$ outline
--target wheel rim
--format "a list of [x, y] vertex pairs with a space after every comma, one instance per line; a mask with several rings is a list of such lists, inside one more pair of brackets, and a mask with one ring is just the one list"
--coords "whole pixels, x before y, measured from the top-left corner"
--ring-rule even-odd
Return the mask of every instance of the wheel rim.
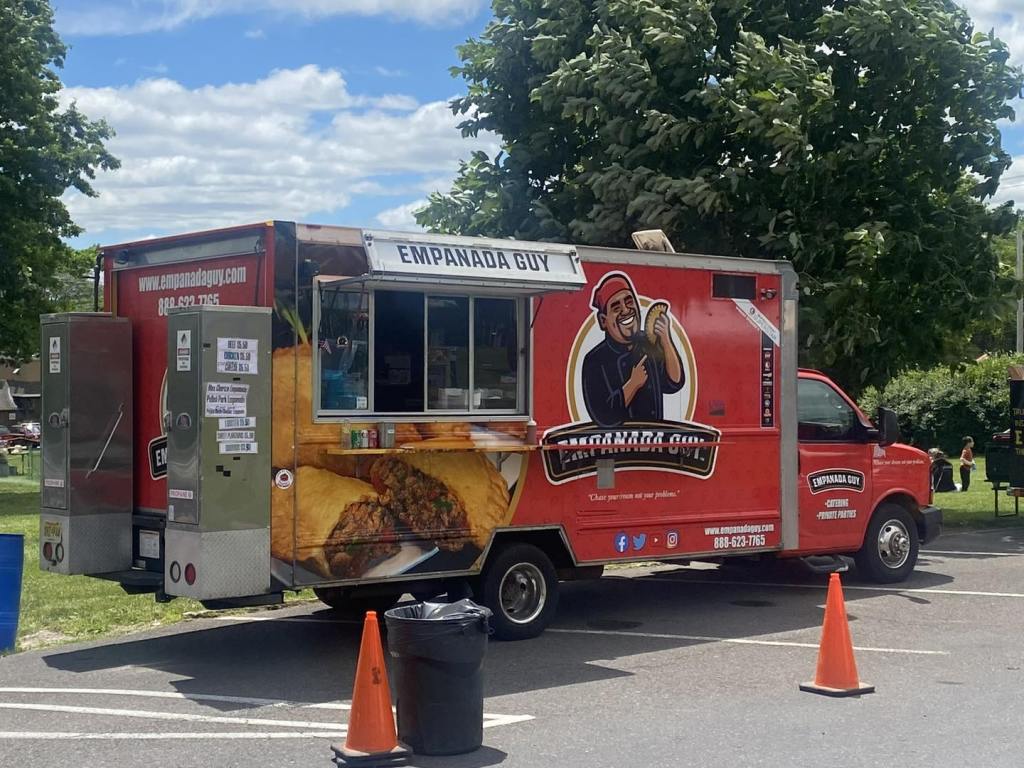
[[536, 619], [543, 610], [546, 603], [547, 593], [546, 583], [540, 569], [532, 563], [524, 562], [515, 565], [508, 569], [501, 581], [499, 593], [502, 612], [512, 622], [518, 624], [526, 624]]
[[880, 560], [888, 569], [900, 569], [908, 560], [911, 553], [911, 540], [908, 530], [902, 522], [894, 519], [886, 521], [879, 530], [878, 543], [878, 551]]

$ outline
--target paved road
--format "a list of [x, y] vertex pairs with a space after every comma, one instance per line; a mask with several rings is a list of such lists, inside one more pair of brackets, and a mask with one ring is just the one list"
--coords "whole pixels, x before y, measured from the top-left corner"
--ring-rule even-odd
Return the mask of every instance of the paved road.
[[[739, 570], [698, 567], [618, 570], [598, 583], [566, 584], [557, 626], [536, 641], [491, 644], [488, 650], [485, 749], [459, 758], [415, 758], [414, 765], [476, 768], [482, 766], [772, 766], [829, 763], [847, 766], [940, 765], [1020, 766], [1024, 678], [1024, 529], [946, 535], [927, 551], [913, 580], [892, 590], [846, 579], [846, 598], [861, 676], [878, 687], [876, 695], [838, 701], [797, 691], [797, 683], [813, 677], [825, 579], [786, 571], [756, 576]], [[339, 621], [313, 605], [236, 617], [204, 619], [105, 643], [81, 644], [0, 659], [0, 765], [159, 766], [329, 766], [329, 742], [343, 738], [360, 626]]]

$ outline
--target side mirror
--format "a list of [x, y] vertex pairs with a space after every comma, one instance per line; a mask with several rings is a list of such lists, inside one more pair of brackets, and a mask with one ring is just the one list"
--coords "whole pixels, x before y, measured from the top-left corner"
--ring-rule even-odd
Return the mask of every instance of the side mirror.
[[879, 431], [879, 443], [883, 446], [887, 446], [897, 442], [900, 438], [900, 433], [897, 414], [893, 410], [879, 406], [876, 421]]

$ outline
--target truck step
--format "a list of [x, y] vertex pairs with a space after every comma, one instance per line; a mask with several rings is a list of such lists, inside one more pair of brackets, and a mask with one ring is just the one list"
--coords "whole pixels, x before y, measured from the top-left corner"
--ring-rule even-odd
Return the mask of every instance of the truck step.
[[148, 571], [140, 569], [125, 570], [92, 575], [96, 578], [117, 582], [127, 594], [137, 594], [156, 593], [162, 587], [163, 579], [163, 574], [159, 572]]
[[853, 559], [842, 555], [812, 555], [800, 558], [803, 565], [812, 572], [817, 574], [842, 573], [847, 572], [853, 563]]
[[204, 608], [211, 610], [220, 610], [236, 608], [281, 605], [284, 601], [283, 593], [279, 592], [275, 592], [267, 594], [233, 598], [213, 599], [200, 601]]

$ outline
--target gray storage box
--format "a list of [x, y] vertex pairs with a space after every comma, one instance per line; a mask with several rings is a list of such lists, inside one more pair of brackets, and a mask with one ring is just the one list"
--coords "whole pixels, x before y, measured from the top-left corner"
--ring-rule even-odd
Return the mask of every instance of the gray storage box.
[[40, 568], [63, 574], [96, 574], [130, 569], [132, 558], [133, 461], [132, 342], [130, 321], [103, 313], [61, 313], [41, 317], [42, 381], [42, 463], [40, 533]]
[[168, 320], [167, 410], [163, 417], [168, 436], [167, 509], [164, 568], [166, 594], [205, 600], [253, 596], [270, 592], [271, 370], [270, 308], [204, 306], [171, 311]]

